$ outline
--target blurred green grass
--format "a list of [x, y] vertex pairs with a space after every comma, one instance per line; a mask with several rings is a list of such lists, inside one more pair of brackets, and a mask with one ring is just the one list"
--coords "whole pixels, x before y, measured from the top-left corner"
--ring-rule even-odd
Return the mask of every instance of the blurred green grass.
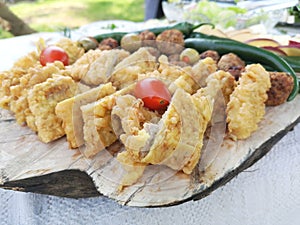
[[[73, 29], [89, 23], [101, 20], [128, 20], [138, 22], [144, 20], [144, 0], [117, 0], [113, 1], [103, 0], [66, 0], [62, 1], [58, 0], [40, 0], [33, 2], [22, 2], [9, 5], [9, 9], [26, 22], [29, 26], [38, 31], [57, 31], [62, 30], [67, 27], [68, 28]], [[0, 29], [0, 38], [10, 36], [9, 33]]]

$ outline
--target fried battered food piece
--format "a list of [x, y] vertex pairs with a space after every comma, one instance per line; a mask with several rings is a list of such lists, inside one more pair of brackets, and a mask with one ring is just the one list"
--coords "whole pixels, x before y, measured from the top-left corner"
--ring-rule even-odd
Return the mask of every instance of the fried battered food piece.
[[168, 57], [164, 55], [163, 55], [159, 57], [158, 62], [159, 60], [159, 65], [158, 69], [144, 74], [139, 74], [138, 79], [138, 80], [143, 79], [149, 77], [154, 77], [160, 79], [168, 87], [171, 93], [174, 93], [177, 88], [181, 88], [185, 90], [187, 92], [191, 94], [195, 93], [199, 88], [199, 86], [194, 79], [191, 74], [192, 74], [191, 68], [190, 66], [183, 68], [173, 65], [168, 62]]
[[218, 62], [218, 67], [221, 71], [222, 70], [226, 71], [230, 73], [234, 76], [237, 81], [241, 75], [241, 71], [242, 73], [245, 69], [245, 62], [239, 57], [233, 53], [229, 53], [222, 56]]
[[170, 63], [168, 57], [164, 55], [161, 55], [158, 59], [159, 65], [158, 69], [157, 69], [160, 74], [160, 75], [162, 78], [163, 79], [169, 80], [173, 82], [174, 81], [178, 78], [184, 73], [184, 69], [183, 69], [180, 67], [174, 65]]
[[201, 91], [201, 92], [211, 96], [216, 100], [215, 98], [217, 97], [219, 91], [221, 91], [221, 95], [222, 99], [225, 102], [226, 106], [230, 99], [230, 95], [231, 95], [236, 86], [236, 82], [233, 76], [228, 72], [222, 71], [223, 70], [219, 70], [209, 75], [206, 80], [207, 86], [199, 91]]
[[174, 81], [182, 75], [183, 71], [183, 69], [174, 65], [170, 63], [168, 57], [165, 55], [161, 55], [158, 60], [159, 64], [159, 66], [157, 70], [160, 72], [162, 78], [167, 80]]
[[[26, 119], [26, 123], [28, 127], [34, 131], [37, 131], [37, 128], [35, 124], [35, 117], [32, 113], [29, 107], [27, 109], [26, 108], [24, 112]], [[90, 90], [90, 87], [84, 85], [80, 83], [77, 83], [77, 87], [76, 94], [79, 94], [87, 91]]]
[[90, 68], [93, 62], [95, 62], [101, 55], [101, 53], [102, 51], [98, 49], [94, 50], [90, 50], [81, 57], [71, 66], [67, 67], [67, 71], [69, 72], [71, 77], [76, 81], [81, 81], [82, 78], [86, 75]]
[[[35, 122], [35, 117], [31, 111], [29, 107], [29, 104], [27, 110], [26, 108], [24, 112], [26, 121], [26, 125], [32, 130], [36, 132], [37, 132], [37, 128]], [[27, 99], [27, 103], [28, 105], [28, 101]]]
[[0, 107], [7, 109], [10, 109], [10, 104], [11, 98], [10, 87], [16, 85], [20, 84], [20, 78], [26, 74], [31, 67], [34, 67], [40, 64], [39, 62], [39, 58], [38, 54], [34, 51], [29, 53], [25, 56], [16, 61], [11, 69], [0, 73]]
[[282, 104], [287, 101], [287, 99], [292, 91], [293, 90], [294, 82], [293, 77], [283, 72], [269, 72], [271, 81], [271, 87], [269, 91], [267, 92], [268, 96], [268, 100], [266, 101], [266, 105], [269, 106], [276, 106]]
[[102, 98], [95, 102], [85, 105], [81, 107], [82, 115], [84, 121], [84, 125], [83, 130], [85, 143], [86, 147], [84, 150], [84, 155], [89, 158], [93, 157], [95, 155], [106, 147], [110, 145], [117, 140], [117, 138], [114, 132], [113, 128], [111, 124], [111, 113], [112, 109], [116, 102], [117, 97], [133, 92], [134, 84], [125, 88], [103, 98]]
[[157, 48], [158, 48], [161, 53], [168, 55], [177, 54], [181, 52], [183, 50], [184, 42], [184, 37], [181, 31], [174, 29], [170, 29], [172, 30], [166, 30], [159, 34], [156, 39]]
[[[119, 153], [117, 159], [120, 156], [122, 160], [126, 159], [130, 168], [127, 172], [122, 181], [124, 186], [135, 183], [142, 175], [144, 165], [138, 163], [151, 164], [159, 164], [168, 166], [175, 170], [182, 170], [187, 174], [191, 173], [199, 161], [203, 144], [203, 138], [206, 128], [211, 120], [213, 109], [217, 104], [220, 91], [222, 99], [228, 99], [234, 88], [235, 84], [235, 80], [231, 74], [223, 71], [218, 71], [207, 77], [207, 87], [200, 89], [192, 96], [180, 89], [176, 90], [170, 106], [158, 123], [150, 120], [155, 117], [145, 118], [142, 109], [137, 110], [142, 115], [135, 113], [132, 117], [128, 116], [132, 110], [133, 101], [118, 108], [118, 115], [124, 129], [121, 129], [124, 133], [121, 139], [127, 151]], [[225, 109], [223, 109], [223, 118], [225, 114]], [[128, 100], [131, 98], [122, 96]], [[121, 161], [122, 165], [125, 164]], [[135, 166], [137, 170], [134, 170]]]
[[65, 134], [64, 130], [62, 126], [62, 120], [57, 117], [55, 113], [55, 108], [58, 102], [71, 97], [75, 95], [77, 88], [77, 84], [70, 77], [58, 75], [53, 75], [53, 78], [49, 78], [44, 82], [36, 85], [29, 91], [28, 96], [28, 101], [29, 107], [35, 119], [35, 123], [40, 140], [46, 143], [52, 141], [61, 137]]
[[192, 99], [198, 113], [197, 123], [199, 123], [200, 129], [197, 138], [198, 139], [196, 147], [193, 152], [187, 163], [183, 167], [182, 171], [187, 174], [191, 174], [194, 169], [199, 161], [200, 160], [201, 152], [203, 145], [203, 140], [204, 134], [210, 121], [211, 121], [213, 110], [213, 97], [206, 95], [196, 93], [196, 94], [192, 96]]
[[70, 65], [77, 61], [85, 52], [84, 48], [83, 48], [76, 42], [75, 42], [68, 38], [61, 38], [55, 45], [64, 49], [68, 55], [69, 59], [69, 63]]
[[119, 46], [118, 41], [112, 38], [107, 38], [103, 40], [99, 43], [98, 48], [101, 50], [111, 50], [118, 47]]
[[[235, 80], [230, 74], [223, 71], [219, 71], [209, 76], [207, 80], [207, 87], [198, 90], [196, 94], [190, 96], [179, 89], [176, 91], [172, 99], [173, 105], [170, 105], [167, 112], [163, 116], [164, 125], [162, 129], [160, 128], [156, 135], [154, 143], [151, 147], [149, 154], [141, 161], [153, 164], [163, 164], [177, 170], [182, 168], [184, 173], [190, 174], [200, 159], [202, 144], [203, 146], [203, 136], [207, 126], [211, 119], [213, 110], [216, 106], [215, 102], [218, 102], [218, 94], [221, 90], [222, 94], [221, 97], [227, 99], [234, 89]], [[198, 137], [197, 140], [190, 140], [190, 137]], [[226, 114], [224, 109], [223, 116]]]
[[144, 107], [141, 99], [138, 99], [133, 96], [128, 94], [117, 98], [116, 103], [112, 110], [112, 124], [114, 128], [115, 133], [119, 136], [127, 151], [130, 152], [131, 156], [136, 162], [140, 162], [143, 157], [143, 149], [147, 144], [149, 138], [149, 134], [143, 130], [145, 122], [157, 122], [161, 116], [155, 111], [151, 111]]
[[246, 66], [245, 70], [239, 80], [238, 85], [230, 97], [230, 100], [227, 106], [227, 117], [228, 129], [231, 136], [235, 139], [245, 139], [249, 137], [252, 133], [258, 129], [258, 124], [264, 116], [265, 112], [265, 102], [268, 97], [267, 92], [271, 86], [270, 77], [267, 71], [259, 64], [253, 64]]
[[9, 71], [4, 71], [0, 73], [0, 107], [9, 110], [10, 108], [10, 103], [11, 99], [10, 92], [10, 81], [11, 83], [10, 74], [13, 72]]
[[[42, 83], [52, 76], [52, 74], [62, 74], [65, 67], [64, 67], [63, 63], [59, 61], [55, 61], [54, 63], [49, 63], [45, 66], [38, 65], [29, 69], [28, 68], [28, 73], [22, 76], [19, 81], [19, 84], [10, 87], [11, 97], [12, 95], [11, 105], [10, 109], [15, 115], [16, 120], [19, 124], [23, 124], [26, 120], [26, 116], [25, 111], [29, 115], [31, 114], [27, 110], [29, 109], [28, 100], [27, 102], [28, 91], [33, 88], [37, 84]], [[29, 127], [35, 130], [35, 127], [29, 123]]]
[[109, 79], [113, 84], [113, 86], [115, 86], [119, 89], [126, 87], [134, 82], [136, 82], [139, 74], [149, 72], [155, 70], [157, 67], [156, 58], [152, 55], [150, 53], [145, 47], [143, 47], [138, 50], [123, 60], [118, 64], [115, 67], [110, 79]]
[[130, 55], [130, 53], [124, 50], [118, 49], [114, 49], [112, 50], [106, 50], [102, 51], [99, 57], [91, 64], [89, 69], [86, 74], [82, 77], [82, 81], [87, 84], [95, 86], [101, 84], [105, 83], [109, 80], [116, 65]]
[[141, 162], [142, 158], [148, 153], [149, 147], [153, 141], [155, 134], [151, 132], [150, 126], [154, 128], [153, 132], [157, 130], [155, 126], [161, 116], [156, 112], [151, 111], [143, 107], [142, 101], [131, 95], [125, 95], [117, 98], [116, 104], [113, 108], [112, 113], [112, 123], [115, 132], [127, 150], [117, 154], [117, 159], [122, 165], [126, 172], [121, 181], [120, 188], [121, 190], [124, 186], [128, 186], [133, 184], [142, 176], [147, 164]]
[[210, 125], [220, 122], [224, 122], [225, 124], [226, 116], [226, 108], [229, 101], [231, 95], [236, 86], [236, 82], [233, 76], [228, 72], [222, 71], [223, 70], [219, 70], [209, 75], [207, 79], [206, 78], [207, 85], [206, 87], [199, 90], [197, 94], [201, 93], [202, 96], [210, 96], [213, 100], [213, 114], [211, 122], [210, 120]]
[[200, 154], [203, 143], [203, 136], [207, 125], [211, 118], [212, 108], [206, 98], [196, 95], [192, 96], [180, 89], [177, 89], [167, 110], [164, 114], [158, 125], [159, 126], [158, 131], [155, 136], [154, 141], [150, 148], [149, 152], [142, 161], [145, 163], [165, 165], [175, 170], [183, 170], [184, 173], [190, 174], [200, 158]]
[[200, 59], [204, 59], [208, 57], [212, 58], [214, 61], [218, 62], [220, 58], [219, 53], [216, 51], [211, 50], [207, 50], [207, 51], [201, 53], [200, 55]]
[[192, 75], [193, 77], [200, 87], [205, 87], [206, 85], [206, 80], [208, 76], [218, 70], [217, 65], [215, 61], [211, 58], [209, 57], [202, 60], [201, 60], [192, 67]]
[[81, 106], [85, 105], [98, 100], [102, 98], [115, 92], [115, 88], [113, 87], [111, 83], [107, 83], [95, 88], [89, 90], [83, 93], [79, 94], [75, 96], [62, 101], [57, 104], [55, 110], [56, 115], [63, 121], [62, 126], [66, 134], [69, 144], [70, 148], [75, 148], [79, 147], [84, 144], [83, 133], [83, 122], [82, 113], [80, 109]]
[[192, 68], [190, 67], [185, 67], [181, 69], [181, 74], [174, 82], [169, 85], [169, 89], [171, 93], [175, 93], [175, 91], [179, 88], [183, 89], [185, 91], [190, 94], [194, 94], [200, 87], [191, 74], [192, 74]]
[[191, 173], [199, 161], [200, 159], [202, 146], [203, 146], [203, 138], [207, 127], [214, 123], [221, 122], [225, 121], [225, 115], [226, 105], [229, 100], [229, 97], [233, 91], [235, 87], [235, 80], [232, 75], [226, 72], [222, 71], [217, 71], [206, 78], [207, 86], [198, 90], [197, 93], [192, 96], [194, 105], [197, 109], [198, 113], [201, 113], [198, 119], [201, 126], [201, 131], [199, 137], [201, 141], [199, 143], [201, 147], [196, 148], [188, 162], [183, 168], [183, 172], [187, 174]]

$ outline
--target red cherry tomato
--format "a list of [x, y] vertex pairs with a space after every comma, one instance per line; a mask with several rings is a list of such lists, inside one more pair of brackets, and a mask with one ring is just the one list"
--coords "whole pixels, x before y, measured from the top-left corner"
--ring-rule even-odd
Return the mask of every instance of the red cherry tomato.
[[142, 99], [144, 103], [144, 106], [152, 110], [161, 110], [166, 108], [169, 104], [171, 99], [171, 95], [168, 89], [163, 82], [157, 79], [153, 78], [145, 78], [145, 79], [138, 81], [135, 88], [134, 93], [135, 97]]
[[55, 61], [61, 61], [65, 66], [69, 65], [69, 58], [67, 53], [61, 48], [57, 46], [49, 46], [42, 50], [42, 51], [40, 55], [40, 61], [41, 65], [45, 66], [47, 63], [51, 63]]

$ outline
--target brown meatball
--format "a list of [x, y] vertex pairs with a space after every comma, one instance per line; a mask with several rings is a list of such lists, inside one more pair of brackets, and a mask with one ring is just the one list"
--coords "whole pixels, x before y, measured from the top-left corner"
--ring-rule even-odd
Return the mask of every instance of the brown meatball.
[[203, 59], [209, 57], [213, 59], [214, 61], [218, 62], [220, 58], [219, 54], [218, 53], [218, 52], [212, 50], [208, 50], [200, 54], [200, 59]]
[[234, 76], [237, 81], [241, 75], [241, 72], [243, 72], [245, 68], [245, 62], [240, 58], [236, 55], [232, 53], [228, 53], [230, 54], [226, 54], [221, 57], [217, 65], [220, 70], [223, 70], [230, 73]]
[[279, 105], [285, 102], [289, 96], [293, 89], [294, 84], [294, 80], [293, 77], [283, 72], [270, 72], [271, 87], [268, 92], [268, 100], [266, 101], [266, 105], [269, 106], [274, 106]]
[[142, 46], [145, 46], [156, 47], [156, 35], [152, 32], [147, 30], [142, 32], [139, 35], [141, 39], [142, 43]]
[[118, 41], [112, 38], [107, 38], [103, 40], [102, 40], [99, 45], [98, 48], [101, 50], [110, 50], [118, 47], [119, 46]]
[[184, 37], [181, 31], [174, 29], [170, 29], [172, 30], [166, 30], [159, 34], [156, 39], [157, 43], [156, 43], [158, 48], [163, 54], [170, 55], [174, 54], [179, 53], [183, 50], [184, 42]]

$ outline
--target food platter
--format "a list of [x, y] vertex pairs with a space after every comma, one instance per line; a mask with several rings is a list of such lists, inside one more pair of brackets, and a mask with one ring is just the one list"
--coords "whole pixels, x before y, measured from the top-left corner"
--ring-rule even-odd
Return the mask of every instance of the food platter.
[[[83, 156], [84, 149], [69, 150], [68, 143], [64, 137], [47, 144], [41, 142], [35, 133], [26, 127], [19, 126], [16, 122], [14, 117], [9, 111], [1, 110], [1, 138], [0, 142], [1, 156], [0, 160], [1, 166], [1, 175], [0, 179], [1, 187], [15, 190], [28, 191], [72, 197], [89, 197], [101, 194], [109, 197], [124, 205], [143, 207], [169, 206], [191, 200], [197, 200], [206, 196], [219, 187], [226, 184], [230, 180], [265, 155], [273, 146], [277, 142], [299, 122], [300, 115], [299, 111], [300, 99], [298, 95], [294, 100], [275, 107], [267, 107], [264, 119], [260, 122], [258, 130], [252, 134], [250, 138], [243, 140], [235, 141], [223, 135], [221, 127], [220, 134], [214, 132], [214, 137], [208, 141], [202, 151], [201, 159], [195, 170], [189, 175], [168, 168], [164, 166], [154, 165], [149, 167], [138, 182], [120, 191], [119, 187], [122, 171], [120, 164], [115, 160], [114, 153], [121, 150], [123, 146], [117, 141], [105, 150], [98, 153], [95, 157], [88, 159]], [[59, 185], [52, 189], [55, 184], [55, 180], [59, 180]], [[218, 147], [214, 151], [214, 146]]]
[[[2, 110], [1, 113], [1, 155], [1, 188], [23, 191], [35, 192], [76, 198], [83, 197], [90, 197], [102, 194], [116, 200], [122, 204], [141, 207], [166, 206], [182, 203], [191, 200], [198, 200], [206, 196], [219, 187], [224, 185], [238, 174], [246, 169], [270, 151], [275, 144], [299, 122], [300, 114], [298, 109], [300, 106], [300, 100], [298, 96], [295, 101], [283, 105], [273, 110], [269, 110], [267, 120], [262, 121], [260, 131], [253, 135], [250, 140], [236, 143], [227, 143], [229, 147], [216, 158], [218, 166], [210, 167], [210, 172], [203, 177], [203, 183], [198, 181], [192, 180], [188, 176], [181, 174], [177, 174], [171, 177], [164, 182], [146, 186], [143, 181], [129, 188], [121, 195], [116, 195], [116, 187], [112, 181], [104, 182], [109, 176], [101, 173], [101, 163], [91, 162], [86, 161], [78, 151], [70, 151], [64, 138], [61, 139], [50, 145], [41, 143], [34, 134], [30, 130], [23, 127], [19, 127], [8, 113]], [[96, 158], [101, 159], [101, 154]], [[179, 197], [178, 193], [183, 193]], [[55, 182], [61, 182], [59, 185]]]

